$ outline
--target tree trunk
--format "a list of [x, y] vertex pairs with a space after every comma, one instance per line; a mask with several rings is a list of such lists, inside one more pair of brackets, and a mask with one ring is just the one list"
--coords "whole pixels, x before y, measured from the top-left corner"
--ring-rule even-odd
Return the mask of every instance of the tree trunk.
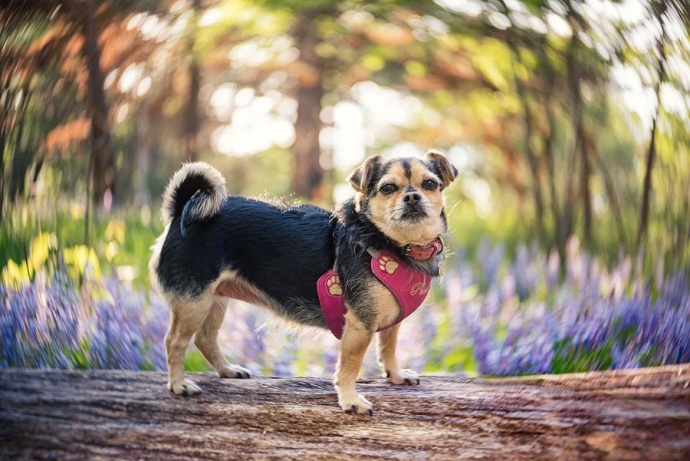
[[584, 144], [586, 141], [586, 136], [584, 132], [580, 133], [583, 137], [580, 148], [582, 165], [581, 168], [580, 187], [583, 210], [583, 238], [586, 248], [593, 248], [592, 220], [592, 204], [590, 186], [591, 169], [590, 160], [588, 156], [588, 151]]
[[150, 122], [149, 105], [147, 100], [143, 100], [139, 109], [139, 114], [136, 132], [136, 170], [135, 175], [136, 185], [135, 206], [149, 206], [151, 201], [151, 195], [148, 184], [150, 169], [150, 155], [147, 135], [151, 132]]
[[[583, 115], [583, 103], [580, 86], [580, 67], [585, 64], [577, 59], [578, 43], [577, 32], [579, 28], [570, 0], [567, 2], [568, 12], [567, 17], [573, 32], [571, 36], [566, 54], [567, 75], [572, 105], [572, 126], [574, 138], [571, 169], [573, 175], [568, 178], [573, 177], [576, 170], [576, 165], [578, 158], [580, 165], [580, 180], [578, 193], [571, 192], [572, 196], [576, 195], [581, 201], [583, 216], [583, 236], [582, 240], [585, 247], [592, 247], [592, 221], [591, 196], [589, 182], [591, 171], [590, 163], [585, 146], [585, 133]], [[573, 231], [574, 214], [569, 213], [568, 234]], [[573, 182], [569, 179], [569, 190], [574, 191], [575, 187]]]
[[666, 79], [665, 60], [666, 59], [665, 52], [664, 43], [666, 39], [666, 30], [664, 21], [667, 5], [663, 2], [654, 2], [659, 9], [654, 12], [660, 24], [661, 34], [657, 42], [658, 56], [657, 66], [658, 72], [658, 77], [655, 88], [655, 93], [657, 101], [657, 105], [653, 120], [648, 151], [647, 156], [643, 190], [643, 194], [638, 227], [636, 243], [636, 253], [639, 258], [644, 258], [643, 245], [644, 239], [647, 229], [650, 204], [650, 198], [652, 186], [652, 175], [656, 154], [656, 148], [655, 144], [657, 127], [657, 123], [659, 116], [661, 107], [660, 92], [662, 82]]
[[652, 173], [654, 166], [656, 155], [655, 139], [656, 135], [658, 112], [654, 117], [651, 131], [649, 149], [648, 147], [643, 189], [643, 193], [639, 219], [636, 243], [636, 249], [638, 254], [642, 252], [643, 241], [647, 230], [651, 191], [652, 187]]
[[95, 17], [95, 7], [89, 7], [84, 24], [84, 51], [88, 74], [88, 86], [87, 109], [91, 122], [90, 142], [91, 146], [91, 191], [94, 204], [100, 208], [105, 205], [104, 200], [107, 191], [109, 190], [113, 199], [115, 195], [114, 185], [115, 181], [115, 172], [114, 159], [110, 141], [108, 108], [106, 104], [103, 73], [100, 64], [100, 50], [98, 42], [99, 34]]
[[194, 0], [192, 14], [193, 14], [188, 33], [188, 57], [190, 61], [188, 71], [189, 84], [185, 111], [183, 115], [183, 128], [182, 130], [185, 142], [184, 160], [190, 162], [199, 160], [199, 156], [198, 135], [200, 127], [200, 122], [198, 98], [201, 78], [200, 74], [199, 57], [195, 50], [196, 35], [198, 31], [198, 20], [201, 13], [201, 0]]
[[649, 369], [500, 379], [425, 377], [418, 387], [388, 385], [384, 379], [359, 379], [357, 388], [376, 405], [374, 416], [348, 416], [338, 408], [336, 395], [329, 378], [256, 378], [248, 380], [220, 380], [209, 373], [192, 376], [204, 390], [200, 396], [186, 398], [173, 395], [165, 388], [166, 374], [158, 372], [106, 371], [70, 372], [8, 369], [0, 371], [0, 458], [5, 459], [352, 459], [488, 459], [537, 460], [569, 459], [682, 460], [690, 457], [690, 364]]
[[[9, 155], [8, 149], [9, 145], [9, 136], [11, 123], [11, 109], [14, 98], [12, 94], [11, 73], [9, 71], [11, 59], [8, 55], [0, 54], [0, 160], [0, 219], [3, 218], [5, 209], [6, 165]], [[8, 25], [0, 29], [0, 48], [4, 48], [13, 32], [12, 28]]]
[[18, 107], [13, 108], [16, 113], [12, 126], [12, 139], [11, 143], [14, 151], [9, 164], [9, 174], [8, 195], [11, 203], [14, 203], [17, 199], [25, 194], [26, 179], [27, 173], [39, 150], [38, 143], [30, 141], [24, 142], [25, 139], [31, 137], [24, 134], [28, 124], [26, 115], [31, 97], [31, 93], [28, 85], [24, 85], [18, 94], [21, 94], [21, 101]]
[[4, 119], [6, 116], [4, 111], [0, 115], [0, 219], [2, 219], [4, 215], [5, 201], [5, 149], [6, 151], [5, 143], [6, 138], [4, 128], [6, 123]]
[[324, 173], [320, 163], [320, 150], [319, 137], [322, 125], [320, 114], [322, 109], [324, 61], [316, 52], [316, 48], [320, 40], [318, 33], [316, 21], [318, 14], [314, 11], [306, 10], [299, 18], [294, 30], [296, 46], [300, 53], [297, 98], [298, 106], [295, 126], [296, 138], [293, 149], [295, 162], [292, 179], [292, 191], [298, 196], [313, 200], [324, 200], [322, 188]]
[[[568, 235], [563, 228], [563, 222], [561, 216], [561, 210], [560, 201], [556, 185], [554, 153], [554, 140], [556, 129], [556, 122], [553, 107], [555, 96], [554, 92], [555, 78], [554, 69], [548, 62], [546, 55], [542, 52], [541, 56], [547, 72], [546, 81], [547, 86], [545, 91], [543, 104], [545, 108], [545, 112], [549, 131], [548, 136], [544, 139], [543, 152], [543, 156], [546, 162], [548, 175], [548, 183], [551, 199], [551, 212], [553, 217], [554, 233], [554, 243], [558, 253], [561, 271], [561, 276], [565, 273], [564, 269], [567, 260], [566, 243]], [[546, 45], [542, 43], [542, 51]]]
[[[523, 109], [524, 117], [524, 136], [525, 150], [532, 179], [532, 189], [535, 207], [537, 229], [540, 241], [545, 244], [546, 234], [544, 220], [545, 211], [544, 201], [541, 187], [540, 168], [540, 160], [532, 147], [531, 141], [533, 134], [532, 112], [529, 103], [529, 97], [514, 69], [513, 70], [514, 82]], [[511, 49], [516, 60], [520, 59], [518, 47], [511, 43]]]
[[626, 254], [629, 254], [628, 240], [625, 233], [622, 209], [616, 192], [613, 179], [606, 165], [601, 157], [598, 153], [594, 140], [590, 139], [587, 148], [594, 162], [598, 167], [601, 172], [606, 192], [610, 202], [617, 230], [619, 240]]

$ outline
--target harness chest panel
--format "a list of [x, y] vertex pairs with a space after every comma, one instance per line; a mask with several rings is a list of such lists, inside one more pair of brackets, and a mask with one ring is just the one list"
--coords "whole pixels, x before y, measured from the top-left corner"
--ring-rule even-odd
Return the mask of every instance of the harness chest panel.
[[[398, 302], [401, 312], [395, 322], [377, 331], [382, 331], [395, 325], [413, 313], [423, 302], [430, 289], [431, 283], [431, 276], [411, 268], [388, 251], [380, 250], [378, 256], [371, 259], [371, 268], [373, 273], [391, 292]], [[336, 338], [341, 339], [345, 322], [346, 311], [344, 297], [344, 290], [339, 277], [333, 270], [329, 270], [321, 276], [317, 282], [317, 292], [324, 317], [329, 328]]]

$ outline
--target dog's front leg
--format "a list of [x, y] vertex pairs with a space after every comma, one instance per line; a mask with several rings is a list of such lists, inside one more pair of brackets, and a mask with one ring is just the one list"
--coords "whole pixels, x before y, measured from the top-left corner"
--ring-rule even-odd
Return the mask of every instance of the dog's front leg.
[[339, 405], [346, 413], [373, 414], [373, 405], [365, 398], [356, 392], [356, 379], [361, 367], [364, 356], [368, 346], [373, 338], [374, 332], [366, 327], [363, 323], [356, 318], [349, 308], [343, 333], [340, 351], [334, 379], [334, 383], [338, 397]]
[[404, 384], [411, 385], [415, 385], [420, 383], [417, 372], [407, 369], [400, 369], [397, 361], [395, 352], [397, 343], [397, 339], [400, 323], [378, 333], [377, 342], [378, 343], [377, 354], [378, 362], [381, 366], [387, 379], [393, 384], [398, 385]]

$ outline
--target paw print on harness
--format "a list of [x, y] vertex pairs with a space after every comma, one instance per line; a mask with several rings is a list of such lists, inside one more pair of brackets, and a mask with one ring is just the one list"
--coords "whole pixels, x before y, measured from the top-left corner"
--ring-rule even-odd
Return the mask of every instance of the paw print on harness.
[[393, 275], [400, 265], [391, 257], [387, 255], [381, 255], [378, 259], [378, 265], [380, 270], [390, 275]]
[[343, 292], [339, 277], [339, 276], [334, 274], [329, 277], [326, 281], [326, 287], [329, 295], [334, 296], [342, 296]]

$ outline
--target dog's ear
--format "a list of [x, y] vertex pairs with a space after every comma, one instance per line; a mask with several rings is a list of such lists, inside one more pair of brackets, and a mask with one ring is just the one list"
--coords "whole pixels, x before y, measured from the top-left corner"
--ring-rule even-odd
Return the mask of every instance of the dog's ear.
[[377, 174], [384, 159], [381, 155], [376, 155], [369, 158], [360, 166], [352, 172], [348, 179], [348, 181], [355, 192], [366, 194], [367, 190], [371, 185], [372, 180]]
[[458, 174], [457, 168], [448, 160], [446, 156], [439, 152], [434, 150], [430, 150], [426, 153], [426, 157], [431, 163], [442, 180], [445, 186], [454, 181]]

